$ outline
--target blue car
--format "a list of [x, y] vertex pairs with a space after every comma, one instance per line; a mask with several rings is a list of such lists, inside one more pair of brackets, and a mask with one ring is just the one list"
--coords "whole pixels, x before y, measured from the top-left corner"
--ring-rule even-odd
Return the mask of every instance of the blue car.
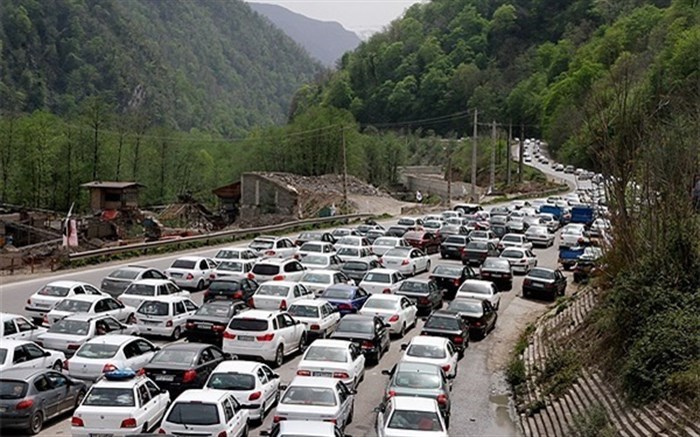
[[344, 284], [336, 284], [327, 288], [319, 298], [324, 299], [339, 309], [339, 313], [343, 316], [349, 314], [357, 313], [362, 307], [370, 295], [370, 294], [360, 287]]

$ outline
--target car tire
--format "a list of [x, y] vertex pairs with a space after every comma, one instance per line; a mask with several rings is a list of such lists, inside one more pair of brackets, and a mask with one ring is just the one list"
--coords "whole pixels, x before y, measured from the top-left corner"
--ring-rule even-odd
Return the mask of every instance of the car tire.
[[171, 338], [173, 341], [177, 341], [180, 338], [181, 334], [181, 329], [178, 325], [173, 331]]
[[403, 338], [405, 336], [406, 332], [406, 323], [404, 322], [403, 321], [400, 332], [399, 333], [400, 338]]
[[426, 269], [425, 272], [428, 273], [430, 272], [431, 264], [431, 263], [429, 260], [426, 265]]
[[63, 369], [63, 363], [59, 360], [53, 364], [52, 369], [60, 373]]
[[415, 264], [412, 269], [412, 272], [411, 276], [416, 276], [416, 269]]
[[200, 290], [204, 289], [204, 283], [203, 279], [200, 279], [197, 284], [196, 289], [198, 291], [202, 291]]
[[75, 404], [74, 408], [77, 409], [82, 402], [86, 394], [86, 392], [81, 390], [76, 396]]
[[273, 364], [275, 368], [278, 368], [283, 364], [284, 360], [284, 348], [282, 344], [280, 344], [277, 349], [276, 352]]
[[31, 435], [35, 435], [42, 431], [43, 426], [44, 418], [42, 411], [36, 411], [30, 418], [28, 432]]
[[300, 338], [300, 340], [298, 346], [298, 352], [301, 354], [303, 354], [306, 348], [307, 343], [306, 334], [307, 333], [303, 333]]

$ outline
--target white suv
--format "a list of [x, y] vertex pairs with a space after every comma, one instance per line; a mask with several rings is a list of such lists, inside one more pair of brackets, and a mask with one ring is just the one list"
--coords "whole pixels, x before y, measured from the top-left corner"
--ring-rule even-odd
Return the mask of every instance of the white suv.
[[255, 310], [250, 310], [233, 317], [223, 335], [223, 350], [233, 355], [242, 356], [258, 357], [271, 362], [277, 367], [281, 366], [285, 356], [298, 351], [303, 351], [306, 343], [306, 329], [304, 324], [293, 319], [287, 312]]
[[248, 435], [248, 421], [249, 417], [248, 406], [240, 405], [232, 392], [221, 390], [199, 389], [192, 389], [184, 392], [174, 401], [165, 416], [159, 430], [159, 434], [224, 436], [237, 437]]
[[201, 290], [210, 282], [210, 276], [218, 264], [212, 259], [201, 257], [191, 256], [189, 257], [183, 257], [175, 260], [169, 268], [165, 272], [172, 281], [180, 287]]
[[247, 277], [253, 279], [260, 284], [270, 280], [299, 282], [307, 269], [296, 259], [267, 259], [257, 263]]
[[198, 308], [198, 306], [188, 298], [179, 296], [164, 296], [143, 301], [136, 312], [136, 318], [140, 334], [170, 337], [174, 340], [178, 340], [184, 330], [187, 319], [195, 313]]

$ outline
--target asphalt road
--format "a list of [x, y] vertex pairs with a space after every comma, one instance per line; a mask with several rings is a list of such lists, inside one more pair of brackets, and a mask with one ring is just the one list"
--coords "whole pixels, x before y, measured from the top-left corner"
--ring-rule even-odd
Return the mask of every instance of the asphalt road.
[[[513, 291], [502, 293], [498, 324], [494, 331], [482, 341], [472, 341], [460, 365], [452, 390], [452, 415], [450, 427], [450, 435], [495, 436], [511, 436], [519, 434], [508, 403], [508, 390], [503, 379], [502, 368], [515, 340], [528, 323], [544, 311], [550, 303], [520, 298], [522, 276], [515, 276]], [[25, 314], [24, 303], [43, 284], [60, 279], [75, 279], [99, 285], [103, 277], [120, 265], [139, 263], [165, 269], [183, 253], [165, 256], [145, 258], [56, 274], [5, 284], [0, 287], [0, 309], [4, 312]], [[379, 364], [367, 369], [365, 380], [359, 385], [355, 403], [354, 422], [345, 430], [352, 436], [374, 435], [375, 414], [372, 410], [380, 403], [387, 378], [381, 374], [381, 370], [391, 368], [401, 357], [400, 345], [419, 333], [423, 322], [419, 322], [419, 326], [408, 332], [405, 338], [393, 340], [389, 353], [384, 356]], [[70, 435], [70, 416], [65, 416], [46, 423], [41, 436]], [[534, 249], [540, 266], [555, 267], [557, 262], [556, 242], [550, 249]], [[290, 357], [278, 371], [281, 375], [281, 381], [286, 384], [293, 378], [300, 356]], [[268, 415], [262, 426], [252, 430], [251, 435], [257, 435], [259, 430], [269, 428], [274, 412]], [[209, 248], [187, 253], [212, 256], [217, 248]], [[556, 172], [556, 176], [575, 184], [574, 176]], [[555, 174], [549, 167], [535, 163], [536, 167], [550, 174]], [[193, 300], [199, 304], [202, 299], [202, 293], [193, 293]], [[457, 262], [440, 260], [435, 255], [432, 264]], [[9, 430], [3, 430], [2, 435], [21, 435]], [[572, 293], [573, 287], [570, 279], [567, 294]], [[394, 219], [384, 223], [394, 223]], [[248, 243], [240, 242], [240, 247]], [[166, 341], [155, 341], [162, 344]]]

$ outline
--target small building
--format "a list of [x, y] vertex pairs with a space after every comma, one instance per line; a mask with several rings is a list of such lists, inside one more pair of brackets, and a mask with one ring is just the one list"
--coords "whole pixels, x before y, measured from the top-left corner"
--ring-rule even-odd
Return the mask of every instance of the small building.
[[90, 207], [93, 211], [116, 210], [122, 211], [129, 210], [135, 210], [139, 208], [138, 201], [139, 190], [144, 185], [134, 182], [95, 181], [80, 185], [81, 187], [89, 189], [90, 195]]
[[239, 211], [239, 206], [241, 198], [241, 181], [233, 183], [212, 190], [212, 192], [219, 200], [219, 209], [221, 214], [226, 217], [227, 223], [232, 223], [237, 218]]

